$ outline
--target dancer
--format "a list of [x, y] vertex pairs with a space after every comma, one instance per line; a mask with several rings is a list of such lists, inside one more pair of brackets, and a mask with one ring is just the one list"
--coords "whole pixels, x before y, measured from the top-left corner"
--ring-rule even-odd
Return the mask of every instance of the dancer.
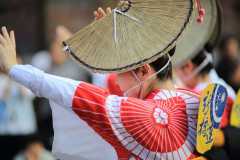
[[[18, 65], [16, 61], [16, 54], [15, 50], [16, 46], [13, 32], [8, 33], [7, 29], [3, 26], [0, 38], [0, 43], [1, 71], [8, 75], [14, 80], [28, 88], [37, 96], [44, 97], [50, 100], [52, 105], [56, 104], [61, 106], [79, 118], [79, 123], [85, 123], [82, 131], [89, 130], [89, 135], [83, 134], [68, 140], [72, 142], [79, 141], [90, 135], [92, 143], [81, 147], [89, 148], [101, 143], [104, 147], [97, 151], [105, 156], [110, 156], [104, 159], [170, 159], [191, 159], [197, 156], [195, 152], [196, 131], [197, 117], [199, 102], [199, 97], [196, 93], [183, 89], [175, 89], [172, 80], [172, 70], [171, 57], [174, 53], [175, 49], [174, 41], [172, 41], [168, 52], [159, 52], [160, 57], [149, 60], [141, 65], [131, 65], [131, 67], [118, 72], [115, 68], [111, 68], [117, 72], [117, 82], [120, 88], [124, 92], [124, 97], [109, 94], [106, 90], [87, 83], [76, 81], [47, 74], [29, 65]], [[107, 151], [116, 151], [112, 155], [104, 155]], [[105, 12], [100, 8], [98, 14], [105, 14]], [[86, 153], [78, 153], [73, 156], [82, 156]], [[63, 154], [58, 158], [68, 159]], [[142, 57], [136, 57], [139, 61], [143, 62]], [[191, 16], [191, 11], [184, 18]], [[175, 28], [181, 28], [178, 23]], [[180, 35], [182, 30], [175, 34]], [[67, 155], [72, 155], [71, 150]], [[90, 153], [86, 158], [91, 157]], [[63, 146], [63, 150], [68, 148]], [[62, 126], [58, 126], [60, 130]]]

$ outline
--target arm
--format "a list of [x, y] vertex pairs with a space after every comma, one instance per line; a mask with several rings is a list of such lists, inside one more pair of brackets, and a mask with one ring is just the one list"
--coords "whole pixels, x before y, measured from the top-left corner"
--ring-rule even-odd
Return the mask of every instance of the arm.
[[[71, 106], [72, 98], [76, 87], [79, 82], [71, 80], [50, 75], [43, 72], [31, 66], [17, 65], [16, 50], [15, 36], [12, 30], [9, 35], [6, 27], [2, 27], [2, 33], [0, 33], [0, 72], [7, 74], [14, 80], [18, 82], [33, 91], [37, 96], [44, 97], [53, 101], [59, 104], [63, 104], [66, 106]], [[71, 32], [70, 32], [64, 27], [57, 27], [57, 34], [60, 41], [71, 36]], [[111, 13], [111, 9], [107, 8], [106, 12], [101, 8], [94, 12], [95, 18], [97, 20], [102, 18]]]
[[47, 74], [40, 70], [35, 68], [30, 65], [14, 65], [9, 72], [9, 76], [14, 80], [19, 83], [23, 85], [27, 88], [31, 90], [36, 96], [43, 97], [55, 102], [55, 103], [69, 107], [71, 106], [72, 98], [76, 87], [79, 83], [80, 82], [76, 81]]
[[[2, 72], [9, 75], [12, 79], [18, 82], [31, 90], [38, 96], [44, 97], [53, 101], [56, 103], [63, 104], [66, 106], [71, 106], [72, 97], [74, 93], [76, 87], [79, 82], [46, 74], [43, 72], [31, 66], [17, 65], [16, 50], [15, 36], [12, 30], [9, 35], [6, 27], [2, 27], [2, 33], [0, 33], [0, 73]], [[71, 32], [70, 32], [64, 27], [57, 27], [57, 34], [60, 41], [71, 36]], [[111, 9], [107, 7], [106, 13], [101, 7], [96, 11], [94, 13], [96, 20], [103, 18], [107, 14], [111, 14]]]
[[55, 102], [55, 103], [69, 107], [71, 106], [72, 98], [76, 87], [79, 82], [71, 80], [50, 75], [43, 72], [29, 65], [17, 65], [16, 48], [14, 32], [12, 30], [9, 35], [6, 27], [2, 27], [2, 35], [0, 32], [0, 71], [8, 75], [14, 80], [28, 88], [34, 93], [38, 96], [46, 98]]

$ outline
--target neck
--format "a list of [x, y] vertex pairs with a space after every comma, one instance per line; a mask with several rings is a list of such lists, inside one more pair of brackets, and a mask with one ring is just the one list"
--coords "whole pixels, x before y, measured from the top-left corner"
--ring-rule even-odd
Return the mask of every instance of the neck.
[[145, 97], [154, 90], [160, 90], [158, 89], [163, 90], [173, 90], [175, 89], [174, 82], [173, 84], [172, 80], [168, 80], [164, 81], [154, 80], [155, 81], [151, 83], [153, 84], [147, 87], [145, 85], [143, 89], [144, 91], [144, 92], [142, 96]]
[[154, 84], [152, 89], [154, 90], [155, 89], [170, 90], [176, 89], [175, 88], [175, 86], [172, 80], [169, 79], [165, 81], [161, 81], [157, 80]]

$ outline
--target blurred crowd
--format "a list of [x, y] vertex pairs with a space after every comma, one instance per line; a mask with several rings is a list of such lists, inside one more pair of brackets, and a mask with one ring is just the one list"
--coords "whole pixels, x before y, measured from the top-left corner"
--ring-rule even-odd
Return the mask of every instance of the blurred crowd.
[[[10, 159], [19, 160], [50, 160], [54, 159], [51, 153], [51, 148], [53, 140], [52, 116], [51, 109], [49, 106], [49, 102], [45, 99], [36, 97], [29, 91], [11, 80], [7, 77], [0, 73], [0, 143], [1, 159], [6, 160]], [[61, 42], [71, 36], [71, 32], [63, 26], [58, 26], [55, 31], [55, 35], [48, 50], [39, 51], [31, 56], [31, 63], [32, 65], [41, 69], [48, 73], [83, 81], [90, 82], [102, 87], [107, 87], [106, 76], [108, 75], [93, 74], [81, 67], [75, 62], [69, 58], [69, 56], [63, 53]], [[214, 65], [219, 76], [223, 79], [233, 88], [236, 93], [240, 88], [240, 42], [235, 34], [231, 34], [222, 36], [222, 38], [218, 48], [214, 54]], [[19, 63], [23, 63], [22, 60], [26, 57], [21, 57], [22, 53], [19, 53]]]
[[227, 35], [225, 35], [222, 39], [219, 45], [219, 49], [214, 60], [215, 60], [216, 69], [220, 77], [221, 77], [229, 84], [233, 87], [236, 92], [237, 92], [240, 87], [240, 64], [239, 41], [235, 35], [231, 34]]
[[[0, 74], [0, 142], [1, 144], [0, 149], [2, 153], [1, 156], [7, 160], [13, 158], [17, 160], [50, 160], [54, 158], [50, 155], [53, 139], [52, 113], [48, 100], [41, 98], [35, 97], [31, 92], [15, 82], [11, 81], [7, 76]], [[63, 26], [56, 27], [55, 37], [50, 45], [49, 50], [41, 51], [35, 53], [31, 60], [31, 64], [36, 67], [41, 69], [46, 72], [52, 74], [70, 78], [76, 80], [88, 82], [92, 82], [103, 87], [105, 86], [105, 75], [96, 74], [92, 74], [83, 68], [79, 67], [77, 63], [70, 59], [67, 55], [63, 53], [62, 45], [62, 41], [70, 37], [71, 33]], [[19, 64], [22, 63], [20, 55], [19, 57]]]

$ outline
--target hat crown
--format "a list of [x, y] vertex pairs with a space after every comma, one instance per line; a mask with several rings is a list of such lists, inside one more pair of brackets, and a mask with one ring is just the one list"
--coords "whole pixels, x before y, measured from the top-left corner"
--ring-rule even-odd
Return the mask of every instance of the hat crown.
[[95, 72], [125, 72], [136, 68], [144, 64], [153, 62], [162, 56], [166, 54], [175, 46], [176, 42], [184, 30], [190, 20], [192, 13], [194, 0], [134, 0], [124, 0], [119, 3], [117, 7], [113, 10], [112, 14], [108, 15], [100, 20], [96, 21], [85, 27], [78, 32], [72, 37], [64, 43], [66, 47], [74, 59], [76, 60], [82, 65]]

